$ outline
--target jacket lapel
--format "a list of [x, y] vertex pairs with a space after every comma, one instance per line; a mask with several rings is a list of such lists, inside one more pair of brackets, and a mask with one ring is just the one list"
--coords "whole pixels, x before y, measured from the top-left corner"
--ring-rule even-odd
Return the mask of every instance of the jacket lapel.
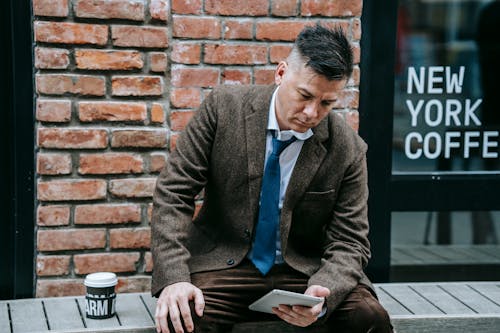
[[250, 219], [252, 228], [257, 218], [261, 185], [263, 174], [266, 140], [266, 131], [267, 127], [270, 102], [275, 86], [271, 85], [257, 92], [250, 102], [252, 110], [250, 114], [246, 116], [245, 123], [245, 129], [247, 156], [249, 193], [249, 206], [251, 214]]
[[305, 192], [321, 164], [327, 152], [326, 148], [321, 144], [329, 137], [328, 128], [328, 116], [315, 128], [313, 129], [314, 135], [309, 139], [304, 142], [300, 153], [292, 173], [287, 189], [281, 213], [280, 229], [282, 245], [282, 249], [286, 249], [291, 222], [291, 215], [294, 207]]

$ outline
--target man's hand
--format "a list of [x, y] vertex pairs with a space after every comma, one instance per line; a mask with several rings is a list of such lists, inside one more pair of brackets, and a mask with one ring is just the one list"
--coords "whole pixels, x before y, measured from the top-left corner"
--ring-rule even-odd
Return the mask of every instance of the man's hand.
[[164, 288], [159, 297], [157, 303], [155, 314], [156, 329], [158, 333], [169, 333], [167, 317], [169, 316], [176, 333], [184, 333], [182, 322], [188, 332], [192, 332], [194, 329], [194, 324], [191, 315], [189, 301], [193, 300], [194, 302], [196, 314], [201, 317], [205, 306], [203, 295], [200, 289], [187, 282], [178, 282]]
[[[318, 304], [313, 307], [281, 305], [277, 308], [273, 308], [273, 313], [283, 320], [291, 324], [296, 326], [305, 327], [310, 325], [317, 321], [318, 317], [321, 313], [323, 307], [324, 301]], [[318, 285], [311, 285], [303, 294], [319, 297], [326, 297], [330, 295], [329, 289]]]

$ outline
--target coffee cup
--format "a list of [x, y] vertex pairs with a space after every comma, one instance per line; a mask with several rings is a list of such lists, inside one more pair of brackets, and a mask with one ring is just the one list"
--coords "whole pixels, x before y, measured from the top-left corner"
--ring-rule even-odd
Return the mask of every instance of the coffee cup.
[[109, 318], [115, 315], [115, 302], [116, 300], [115, 287], [117, 283], [117, 278], [115, 274], [110, 272], [98, 272], [87, 275], [84, 281], [84, 285], [86, 286], [86, 300], [85, 298], [86, 317], [93, 319], [104, 319]]

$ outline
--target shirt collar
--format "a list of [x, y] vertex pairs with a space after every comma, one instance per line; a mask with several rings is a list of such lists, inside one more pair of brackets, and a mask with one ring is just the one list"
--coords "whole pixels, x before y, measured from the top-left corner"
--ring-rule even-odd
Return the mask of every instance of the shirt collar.
[[315, 133], [310, 129], [303, 133], [292, 130], [288, 130], [280, 131], [276, 116], [275, 103], [277, 92], [280, 86], [278, 86], [273, 93], [269, 109], [269, 114], [268, 119], [267, 130], [273, 132], [277, 133], [276, 138], [279, 140], [287, 140], [294, 136], [295, 136], [297, 140], [301, 140], [303, 141], [308, 139]]

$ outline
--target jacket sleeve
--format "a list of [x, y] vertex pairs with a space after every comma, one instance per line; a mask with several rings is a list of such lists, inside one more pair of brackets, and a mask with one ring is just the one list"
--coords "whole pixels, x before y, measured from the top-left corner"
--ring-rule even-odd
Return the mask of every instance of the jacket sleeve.
[[324, 251], [319, 270], [309, 278], [309, 285], [319, 285], [329, 288], [331, 293], [327, 300], [327, 313], [321, 320], [325, 320], [344, 299], [351, 290], [358, 285], [360, 279], [364, 275], [363, 271], [370, 257], [370, 245], [368, 239], [368, 230], [367, 203], [368, 195], [366, 159], [365, 155], [366, 149], [364, 145], [362, 151], [348, 166], [339, 189], [337, 199], [332, 218], [326, 229], [326, 239], [324, 245]]
[[152, 295], [157, 295], [165, 286], [178, 282], [190, 282], [190, 274], [188, 264], [190, 254], [186, 246], [189, 228], [191, 227], [195, 205], [195, 196], [206, 186], [210, 155], [216, 131], [216, 110], [214, 106], [215, 94], [211, 93], [204, 101], [176, 142], [176, 147], [169, 156], [165, 166], [157, 179], [155, 191], [153, 197], [153, 206], [151, 232], [152, 234], [151, 247], [154, 266], [153, 270], [151, 291]]

